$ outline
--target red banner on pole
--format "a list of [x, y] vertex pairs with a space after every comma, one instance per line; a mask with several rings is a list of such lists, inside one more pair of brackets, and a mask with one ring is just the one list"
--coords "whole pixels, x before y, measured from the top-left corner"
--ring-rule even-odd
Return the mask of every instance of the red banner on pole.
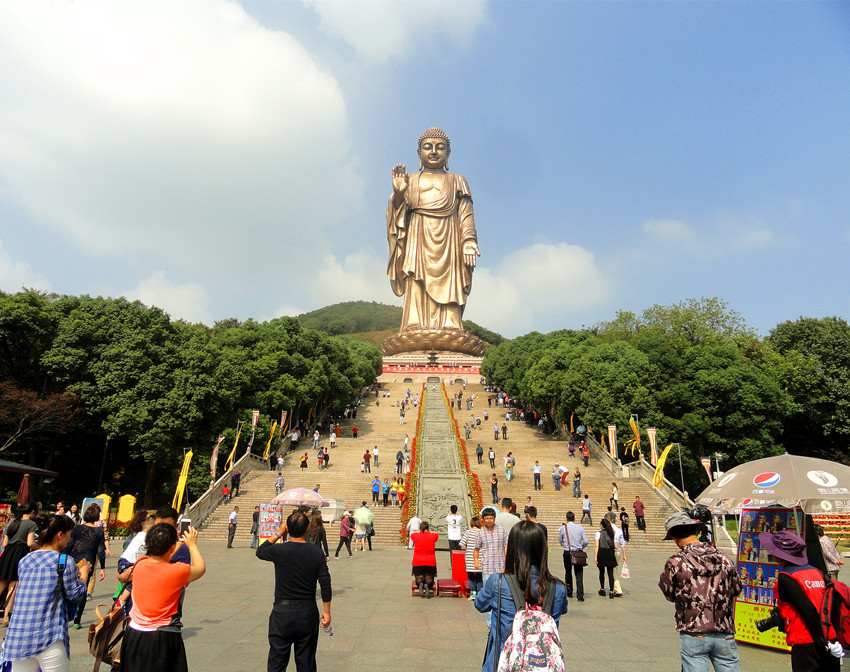
[[711, 462], [710, 457], [701, 457], [700, 460], [702, 464], [706, 470], [709, 478], [710, 484], [713, 480], [711, 470]]

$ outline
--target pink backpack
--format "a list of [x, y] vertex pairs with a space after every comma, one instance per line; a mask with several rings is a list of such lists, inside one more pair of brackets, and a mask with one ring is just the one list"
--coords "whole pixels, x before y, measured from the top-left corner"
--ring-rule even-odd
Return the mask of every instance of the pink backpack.
[[537, 672], [544, 670], [555, 672], [565, 672], [565, 664], [557, 624], [551, 615], [554, 602], [555, 585], [546, 591], [542, 608], [538, 606], [530, 607], [525, 601], [515, 576], [504, 573], [515, 605], [526, 607], [517, 611], [514, 618], [511, 632], [505, 641], [499, 659], [498, 672]]

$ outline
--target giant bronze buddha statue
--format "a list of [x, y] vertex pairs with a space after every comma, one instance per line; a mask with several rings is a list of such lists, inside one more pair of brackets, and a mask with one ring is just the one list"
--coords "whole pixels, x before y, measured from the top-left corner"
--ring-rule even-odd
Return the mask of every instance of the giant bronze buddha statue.
[[430, 128], [423, 133], [418, 144], [420, 171], [409, 176], [404, 165], [397, 164], [392, 171], [393, 192], [387, 206], [387, 232], [389, 247], [388, 277], [394, 293], [405, 298], [400, 333], [386, 340], [382, 346], [385, 354], [419, 350], [447, 350], [476, 355], [483, 355], [483, 342], [463, 330], [462, 315], [471, 288], [473, 272], [479, 252], [470, 191], [465, 177], [447, 171], [450, 152], [450, 139], [442, 129]]

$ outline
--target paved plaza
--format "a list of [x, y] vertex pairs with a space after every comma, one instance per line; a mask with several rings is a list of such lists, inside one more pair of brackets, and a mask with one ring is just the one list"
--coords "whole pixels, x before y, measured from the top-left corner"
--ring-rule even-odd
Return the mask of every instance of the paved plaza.
[[[426, 600], [411, 597], [410, 554], [405, 548], [390, 547], [361, 554], [354, 559], [330, 560], [334, 596], [332, 610], [334, 637], [320, 634], [318, 653], [319, 669], [373, 672], [480, 671], [487, 632], [484, 619], [467, 600], [449, 597]], [[629, 555], [632, 579], [621, 581], [627, 596], [616, 600], [598, 597], [595, 566], [586, 568], [586, 602], [569, 601], [569, 612], [561, 620], [560, 629], [568, 670], [579, 672], [642, 672], [679, 670], [678, 638], [673, 629], [673, 606], [662, 598], [656, 584], [667, 554], [646, 551]], [[221, 542], [200, 543], [208, 568], [207, 575], [187, 589], [184, 636], [191, 671], [258, 672], [266, 669], [268, 616], [273, 601], [273, 566], [256, 558], [245, 542], [228, 551]], [[787, 672], [791, 666], [787, 654], [741, 645], [741, 669], [746, 672]], [[90, 671], [94, 662], [86, 647], [86, 629], [72, 632], [72, 672]], [[107, 580], [97, 586], [95, 603], [106, 601], [114, 588], [115, 559], [109, 558]], [[563, 579], [562, 555], [554, 550], [550, 559], [557, 575]], [[448, 578], [448, 553], [438, 553], [439, 572]], [[94, 615], [90, 605], [83, 622], [87, 627]]]

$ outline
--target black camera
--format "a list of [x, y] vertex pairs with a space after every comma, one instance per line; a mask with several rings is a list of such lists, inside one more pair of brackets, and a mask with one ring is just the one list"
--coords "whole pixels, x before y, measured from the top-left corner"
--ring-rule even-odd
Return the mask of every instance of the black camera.
[[683, 510], [689, 517], [702, 523], [705, 525], [705, 531], [698, 536], [701, 542], [713, 543], [712, 530], [712, 515], [711, 510], [704, 506], [699, 505], [693, 508], [684, 508]]
[[690, 509], [684, 509], [684, 512], [692, 518], [692, 519], [697, 520], [709, 526], [712, 524], [712, 512], [706, 507], [701, 505]]
[[769, 617], [755, 622], [756, 627], [759, 632], [763, 633], [774, 628], [778, 628], [780, 632], [784, 632], [784, 620], [779, 613], [778, 609], [774, 608], [770, 613]]

